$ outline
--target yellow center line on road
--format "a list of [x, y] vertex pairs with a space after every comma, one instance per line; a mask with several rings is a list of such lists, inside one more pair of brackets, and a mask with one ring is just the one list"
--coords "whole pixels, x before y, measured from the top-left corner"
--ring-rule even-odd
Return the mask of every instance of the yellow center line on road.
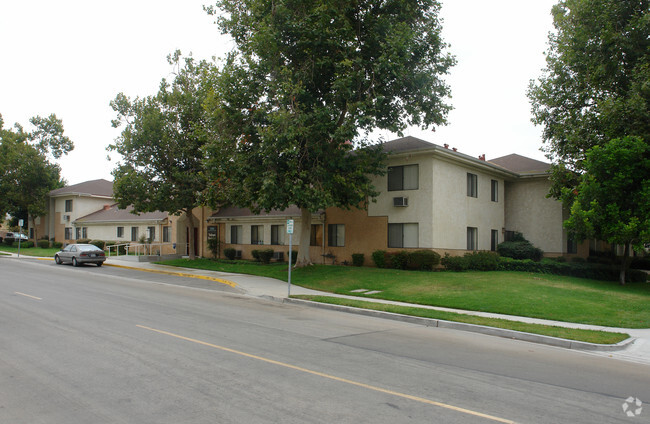
[[135, 325], [140, 328], [179, 339], [231, 353], [253, 359], [276, 365], [317, 376], [378, 392], [395, 396], [414, 401], [439, 407], [501, 423], [515, 424], [514, 421], [493, 416], [467, 409], [439, 402], [382, 388], [316, 371], [259, 356], [198, 340], [161, 330], [141, 325]]
[[30, 298], [37, 300], [43, 300], [42, 298], [38, 297], [23, 293], [19, 292], [14, 292], [14, 294], [15, 294]]

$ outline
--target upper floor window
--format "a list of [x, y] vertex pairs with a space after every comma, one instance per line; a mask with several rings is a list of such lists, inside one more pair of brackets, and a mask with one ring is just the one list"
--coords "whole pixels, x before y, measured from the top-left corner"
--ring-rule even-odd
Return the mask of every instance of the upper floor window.
[[497, 180], [491, 180], [491, 201], [496, 202], [498, 202], [498, 187], [499, 185]]
[[65, 200], [65, 212], [72, 212], [73, 202], [73, 200], [71, 199], [67, 200]]
[[478, 196], [478, 178], [476, 174], [468, 173], [467, 174], [467, 196], [477, 198]]
[[419, 167], [416, 163], [412, 165], [396, 166], [388, 167], [388, 191], [407, 190], [414, 190], [419, 188]]

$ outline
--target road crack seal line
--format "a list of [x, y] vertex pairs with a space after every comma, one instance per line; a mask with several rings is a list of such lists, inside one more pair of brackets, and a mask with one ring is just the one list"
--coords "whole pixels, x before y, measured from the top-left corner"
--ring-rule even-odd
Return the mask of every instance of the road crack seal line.
[[411, 395], [406, 394], [383, 388], [316, 371], [248, 353], [198, 340], [161, 330], [141, 325], [136, 325], [136, 327], [178, 339], [209, 347], [253, 359], [309, 374], [359, 387], [378, 392], [418, 402], [443, 408], [497, 422], [509, 424], [516, 424], [514, 421], [455, 406]]

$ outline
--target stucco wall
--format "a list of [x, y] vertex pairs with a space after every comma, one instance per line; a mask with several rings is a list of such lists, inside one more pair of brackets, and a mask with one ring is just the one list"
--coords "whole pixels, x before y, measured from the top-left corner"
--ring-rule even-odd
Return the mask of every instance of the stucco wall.
[[546, 198], [551, 184], [547, 177], [521, 179], [514, 182], [507, 182], [505, 187], [506, 211], [505, 225], [507, 230], [521, 232], [525, 238], [541, 249], [547, 254], [561, 254], [566, 251], [566, 235], [562, 228], [563, 218], [563, 208], [561, 202], [551, 198]]

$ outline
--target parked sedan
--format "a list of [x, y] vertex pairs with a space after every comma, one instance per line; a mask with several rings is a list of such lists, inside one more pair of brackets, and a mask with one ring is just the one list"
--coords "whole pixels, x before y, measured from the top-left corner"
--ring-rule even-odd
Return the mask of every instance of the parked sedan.
[[75, 267], [87, 263], [93, 263], [100, 267], [106, 259], [104, 251], [92, 244], [69, 244], [60, 251], [55, 254], [54, 259], [57, 264], [70, 263]]

